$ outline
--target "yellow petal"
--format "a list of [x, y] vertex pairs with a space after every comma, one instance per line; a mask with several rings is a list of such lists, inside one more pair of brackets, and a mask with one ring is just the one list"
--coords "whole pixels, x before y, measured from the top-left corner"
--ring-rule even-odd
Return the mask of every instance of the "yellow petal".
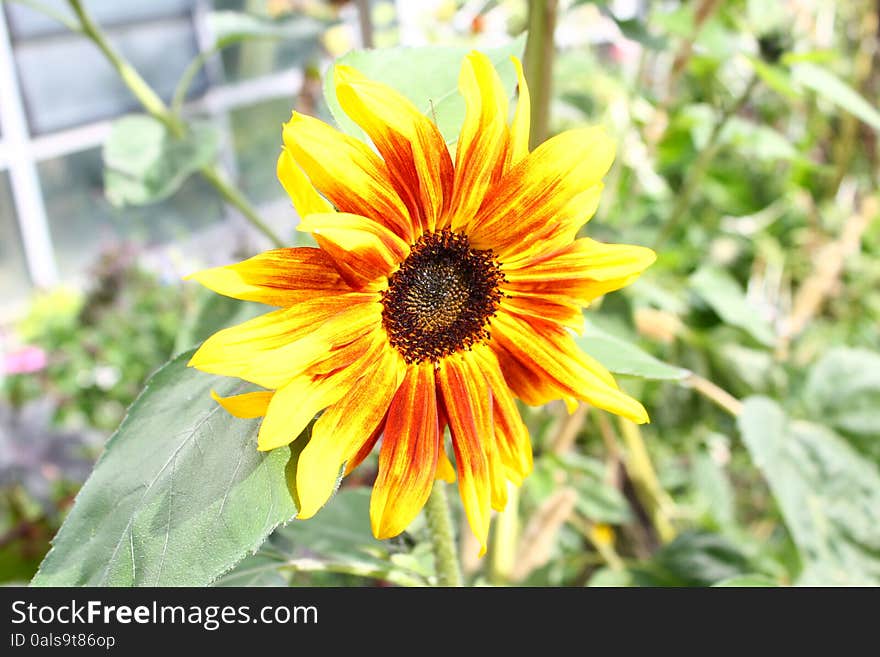
[[[377, 294], [351, 293], [305, 301], [291, 308], [271, 312], [233, 327], [221, 330], [207, 339], [191, 358], [188, 365], [210, 373], [237, 377], [269, 389], [280, 388], [330, 350], [346, 344], [378, 325], [381, 309]], [[323, 325], [339, 315], [343, 317], [327, 326], [325, 331], [320, 330]], [[290, 347], [300, 342], [304, 348]]]
[[[450, 460], [446, 452], [445, 447], [441, 444], [439, 453], [439, 457], [437, 466], [436, 479], [442, 480], [448, 483], [454, 483], [456, 478], [455, 469]], [[441, 442], [442, 444], [442, 435], [441, 437]]]
[[572, 397], [640, 423], [648, 422], [648, 416], [643, 406], [636, 400], [620, 391], [610, 373], [599, 363], [582, 352], [568, 333], [563, 329], [547, 324], [541, 327], [540, 333], [529, 327], [529, 323], [500, 311], [493, 320], [493, 339], [516, 359], [533, 377], [548, 380], [558, 389], [560, 398]]
[[362, 377], [351, 392], [326, 410], [314, 425], [311, 439], [300, 455], [297, 470], [297, 490], [300, 502], [298, 518], [305, 519], [314, 515], [326, 502], [333, 492], [343, 463], [352, 459], [369, 439], [384, 417], [403, 376], [405, 364], [395, 349], [388, 348], [381, 351], [376, 360], [364, 367], [369, 376]]
[[261, 391], [246, 393], [238, 395], [226, 397], [221, 397], [213, 390], [211, 390], [211, 395], [214, 400], [224, 408], [227, 412], [236, 417], [244, 419], [250, 419], [264, 416], [275, 391]]
[[277, 161], [276, 171], [280, 182], [289, 196], [297, 212], [301, 218], [313, 213], [323, 213], [332, 211], [333, 207], [330, 203], [320, 196], [303, 171], [297, 164], [289, 151], [284, 147]]
[[529, 154], [530, 126], [530, 96], [522, 65], [517, 57], [512, 56], [511, 60], [516, 70], [518, 83], [518, 98], [510, 132], [510, 140], [507, 152], [507, 170], [517, 164]]

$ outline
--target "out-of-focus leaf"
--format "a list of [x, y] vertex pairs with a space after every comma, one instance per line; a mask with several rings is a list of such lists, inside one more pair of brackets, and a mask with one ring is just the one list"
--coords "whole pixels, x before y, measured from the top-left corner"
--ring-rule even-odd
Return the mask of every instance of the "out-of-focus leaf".
[[632, 520], [632, 514], [629, 503], [618, 489], [605, 482], [606, 473], [604, 464], [594, 458], [574, 453], [570, 453], [562, 457], [563, 466], [569, 471], [570, 480], [577, 493], [575, 505], [578, 511], [592, 521], [610, 524], [623, 524]]
[[150, 204], [166, 198], [175, 192], [191, 174], [214, 161], [217, 156], [221, 139], [219, 129], [209, 122], [191, 122], [185, 136], [178, 138], [173, 136], [161, 122], [149, 115], [130, 115], [121, 118], [114, 123], [103, 149], [105, 194], [109, 202], [119, 207]]
[[694, 486], [704, 505], [706, 510], [721, 529], [732, 529], [736, 526], [735, 513], [735, 492], [726, 471], [714, 460], [709, 452], [701, 451], [694, 456], [692, 463], [692, 474]]
[[577, 342], [583, 350], [596, 359], [613, 373], [662, 380], [680, 380], [688, 375], [689, 371], [662, 362], [631, 343], [603, 331], [591, 322], [586, 322], [585, 335], [577, 337]]
[[[798, 157], [798, 152], [789, 140], [782, 134], [768, 126], [735, 116], [728, 120], [718, 138], [718, 143], [734, 148], [742, 155], [755, 158], [762, 161], [791, 160]], [[718, 118], [718, 109], [703, 103], [687, 106], [678, 118], [689, 126], [692, 140], [697, 149], [706, 148]]]
[[269, 39], [302, 40], [317, 39], [331, 24], [305, 15], [296, 15], [277, 20], [241, 12], [225, 10], [209, 12], [206, 18], [209, 31], [215, 38], [215, 47], [221, 48], [250, 39]]
[[606, 566], [595, 571], [590, 577], [586, 584], [589, 587], [630, 587], [635, 585], [634, 579], [631, 573], [626, 570], [614, 570]]
[[880, 583], [880, 477], [876, 466], [862, 457], [840, 437], [825, 427], [807, 422], [790, 420], [775, 401], [763, 397], [746, 398], [738, 423], [743, 440], [753, 460], [766, 479], [801, 556], [804, 569], [798, 583], [818, 585], [864, 585]]
[[770, 578], [759, 574], [747, 574], [749, 575], [736, 576], [723, 580], [712, 585], [714, 587], [777, 587], [780, 585]]
[[[408, 98], [424, 113], [433, 118], [447, 143], [454, 144], [457, 139], [465, 113], [465, 103], [458, 91], [458, 78], [463, 60], [470, 48], [429, 47], [397, 48], [352, 51], [339, 59], [337, 63], [350, 65], [371, 79], [388, 84]], [[512, 95], [516, 84], [515, 70], [510, 60], [511, 56], [522, 57], [525, 41], [523, 35], [504, 46], [485, 50], [500, 76], [505, 89]], [[343, 111], [336, 97], [332, 68], [324, 80], [324, 95], [329, 108], [340, 129], [352, 135], [364, 138], [364, 133]]]
[[854, 349], [841, 347], [830, 350], [810, 369], [804, 393], [805, 408], [813, 418], [840, 431], [860, 438], [859, 444], [875, 457], [875, 462], [880, 462], [880, 354], [866, 349]]
[[823, 98], [845, 110], [876, 130], [880, 131], [880, 112], [848, 84], [826, 69], [811, 63], [800, 63], [792, 67], [793, 80], [815, 92]]
[[186, 367], [191, 351], [170, 362], [152, 377], [111, 440], [81, 492], [32, 583], [41, 586], [207, 586], [246, 555], [256, 550], [275, 527], [291, 519], [296, 511], [285, 484], [286, 449], [264, 453], [256, 451], [257, 420], [232, 419], [209, 395], [213, 387], [222, 395], [232, 394], [240, 384], [211, 376]]
[[736, 280], [723, 270], [715, 267], [703, 267], [690, 278], [691, 288], [728, 324], [743, 329], [764, 346], [772, 346], [775, 342], [774, 333], [770, 325], [762, 319], [756, 309], [749, 303]]
[[649, 570], [669, 585], [678, 586], [705, 586], [750, 572], [752, 568], [747, 557], [732, 543], [722, 535], [708, 532], [690, 531], [680, 535], [672, 542], [665, 546], [655, 555]]
[[801, 95], [793, 84], [787, 71], [781, 67], [769, 64], [756, 57], [750, 57], [748, 58], [756, 73], [766, 85], [791, 101], [798, 99]]

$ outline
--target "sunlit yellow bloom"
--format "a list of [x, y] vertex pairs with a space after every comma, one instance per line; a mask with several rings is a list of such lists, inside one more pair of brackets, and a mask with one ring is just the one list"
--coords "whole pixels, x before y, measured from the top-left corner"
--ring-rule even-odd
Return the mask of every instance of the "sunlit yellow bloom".
[[[312, 234], [320, 248], [275, 249], [234, 265], [199, 272], [194, 278], [218, 293], [280, 308], [244, 324], [218, 332], [204, 343], [189, 364], [205, 371], [245, 379], [267, 390], [218, 400], [233, 416], [263, 417], [257, 447], [266, 451], [289, 444], [323, 410], [299, 459], [296, 483], [302, 519], [317, 513], [331, 495], [343, 464], [346, 474], [362, 462], [381, 438], [378, 474], [370, 501], [374, 535], [385, 539], [403, 531], [422, 508], [436, 478], [455, 479], [473, 532], [485, 548], [491, 509], [504, 509], [508, 481], [519, 485], [532, 469], [531, 446], [514, 397], [535, 406], [560, 398], [572, 406], [578, 399], [641, 423], [649, 419], [642, 405], [619, 390], [609, 372], [577, 347], [570, 332], [582, 327], [582, 308], [601, 295], [631, 283], [656, 258], [649, 248], [601, 243], [575, 235], [596, 209], [604, 176], [613, 161], [614, 145], [599, 127], [565, 131], [529, 153], [529, 99], [520, 63], [514, 59], [519, 78], [519, 98], [510, 123], [508, 96], [487, 56], [474, 52], [465, 58], [458, 82], [467, 110], [453, 158], [434, 122], [397, 92], [343, 65], [335, 68], [336, 93], [342, 108], [368, 133], [373, 147], [308, 116], [295, 113], [285, 127], [277, 174], [302, 219], [298, 229]], [[443, 437], [449, 427], [455, 466], [449, 460]]]

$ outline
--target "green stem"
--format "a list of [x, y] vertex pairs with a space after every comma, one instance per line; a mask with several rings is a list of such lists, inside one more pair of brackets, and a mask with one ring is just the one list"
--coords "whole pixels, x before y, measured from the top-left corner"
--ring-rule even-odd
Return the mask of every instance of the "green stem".
[[214, 186], [224, 200], [240, 211], [249, 222], [262, 233], [278, 248], [282, 248], [286, 245], [261, 219], [254, 208], [238, 189], [226, 180], [215, 165], [210, 165], [199, 170], [203, 177]]
[[219, 52], [220, 48], [215, 47], [206, 51], [199, 53], [189, 64], [182, 75], [175, 89], [172, 99], [170, 112], [176, 117], [179, 117], [189, 89], [195, 77], [201, 69], [213, 55]]
[[[99, 27], [83, 7], [81, 0], [67, 0], [80, 22], [80, 32], [93, 41], [118, 72], [122, 80], [148, 113], [164, 124], [175, 137], [180, 138], [185, 135], [186, 127], [178, 115], [170, 110], [163, 101], [125, 58], [112, 47]], [[284, 242], [262, 221], [254, 208], [239, 190], [226, 180], [214, 164], [201, 169], [201, 174], [216, 190], [224, 200], [239, 210], [248, 221], [277, 247], [285, 246]], [[178, 107], [183, 101], [176, 98], [178, 93], [184, 98], [190, 82], [203, 63], [197, 57], [184, 74], [184, 79], [178, 85], [175, 96], [175, 103]]]
[[547, 139], [549, 132], [550, 103], [552, 95], [553, 61], [555, 53], [554, 36], [558, 0], [530, 0], [528, 8], [528, 34], [524, 58], [524, 69], [531, 96], [530, 131], [530, 148], [534, 148]]
[[100, 28], [82, 6], [81, 0], [68, 0], [80, 23], [83, 34], [93, 41], [117, 71], [123, 81], [149, 114], [166, 125], [175, 136], [180, 137], [184, 134], [185, 129], [182, 123], [171, 115], [166, 105], [162, 100], [129, 62], [111, 46]]
[[742, 94], [729, 106], [722, 113], [713, 127], [706, 144], [700, 152], [696, 160], [688, 170], [672, 211], [667, 218], [653, 247], [656, 250], [669, 238], [689, 207], [694, 193], [707, 171], [719, 148], [719, 139], [724, 128], [732, 117], [737, 114], [748, 101], [758, 81], [757, 76], [753, 75]]
[[439, 480], [435, 483], [425, 507], [426, 518], [431, 540], [439, 586], [452, 587], [462, 587], [462, 578], [457, 553], [448, 501], [445, 489], [445, 483]]

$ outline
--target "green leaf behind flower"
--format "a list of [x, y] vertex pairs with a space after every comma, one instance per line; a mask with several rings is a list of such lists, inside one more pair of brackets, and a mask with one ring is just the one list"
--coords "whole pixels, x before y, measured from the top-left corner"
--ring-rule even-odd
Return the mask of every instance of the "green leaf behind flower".
[[661, 380], [681, 380], [690, 373], [686, 370], [663, 362], [655, 358], [632, 343], [605, 332], [590, 322], [586, 322], [585, 335], [577, 337], [577, 342], [582, 349], [613, 373]]
[[[338, 59], [337, 63], [351, 66], [371, 79], [388, 84], [408, 98], [427, 115], [434, 119], [447, 144], [455, 144], [465, 115], [465, 101], [458, 91], [458, 78], [463, 58], [473, 49], [464, 47], [415, 47], [352, 51]], [[505, 88], [513, 96], [517, 78], [510, 56], [521, 57], [525, 46], [525, 34], [503, 46], [484, 51], [496, 68]], [[343, 110], [336, 97], [332, 67], [324, 80], [324, 95], [331, 113], [342, 131], [364, 139], [364, 133]]]
[[85, 484], [32, 584], [39, 586], [203, 586], [211, 583], [245, 556], [256, 550], [275, 527], [291, 519], [297, 512], [285, 483], [286, 449], [263, 453], [256, 451], [257, 421], [232, 418], [210, 398], [211, 387], [226, 396], [242, 385], [227, 379], [218, 379], [185, 366], [193, 352], [187, 352], [154, 373], [117, 432], [110, 439], [89, 480]]

